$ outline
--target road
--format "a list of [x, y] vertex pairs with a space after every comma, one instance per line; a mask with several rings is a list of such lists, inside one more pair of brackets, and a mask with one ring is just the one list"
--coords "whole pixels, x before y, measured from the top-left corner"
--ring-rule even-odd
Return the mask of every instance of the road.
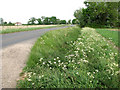
[[4, 34], [2, 36], [2, 48], [4, 48], [17, 43], [21, 43], [20, 42], [32, 39], [36, 39], [46, 32], [51, 30], [55, 30], [65, 28], [70, 26], [65, 26], [63, 27], [59, 27], [53, 28], [43, 29], [31, 31], [18, 32], [14, 33]]

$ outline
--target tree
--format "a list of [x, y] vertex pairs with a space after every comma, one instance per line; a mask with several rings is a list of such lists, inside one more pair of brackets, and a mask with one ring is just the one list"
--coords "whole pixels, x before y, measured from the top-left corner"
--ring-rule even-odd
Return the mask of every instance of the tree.
[[11, 26], [16, 25], [10, 21], [10, 23], [9, 21], [7, 25]]
[[44, 21], [42, 22], [46, 25], [50, 24], [50, 18], [49, 17], [45, 17]]
[[42, 23], [42, 22], [41, 18], [37, 18], [39, 19], [36, 19], [39, 25], [43, 24]]
[[116, 27], [118, 20], [118, 13], [117, 15], [118, 11], [118, 3], [116, 2], [84, 2], [87, 8], [83, 8], [75, 11], [74, 14], [74, 15], [78, 21], [80, 25], [80, 26], [84, 27], [84, 26], [99, 27], [104, 27], [109, 26], [114, 27], [112, 26]]
[[71, 20], [72, 19], [68, 20], [68, 24], [71, 24]]
[[72, 24], [76, 24], [76, 19], [73, 19], [72, 22]]
[[44, 21], [46, 17], [45, 16], [41, 16], [42, 24], [44, 24]]
[[7, 23], [10, 25], [12, 25], [12, 22]]
[[57, 19], [56, 22], [56, 24], [60, 24], [60, 19]]
[[76, 18], [76, 23], [77, 23], [82, 27], [86, 26], [85, 25], [85, 23], [86, 19], [85, 19], [83, 11], [85, 9], [81, 9], [80, 7], [80, 9], [75, 11], [74, 14], [74, 15]]
[[118, 28], [120, 28], [120, 2], [118, 2]]
[[7, 25], [7, 22], [4, 22], [4, 25]]
[[51, 16], [53, 17], [50, 17], [50, 23], [52, 24], [56, 24], [57, 22], [57, 18], [55, 16]]
[[66, 24], [66, 20], [62, 20], [61, 19], [60, 24]]
[[3, 18], [0, 18], [0, 25], [3, 25], [3, 21], [4, 22]]
[[[37, 21], [39, 25], [43, 24], [44, 25], [57, 24], [66, 24], [66, 20], [61, 20], [56, 18], [55, 16], [49, 17], [42, 16], [41, 18], [37, 18], [37, 19], [34, 17], [30, 18], [28, 22], [29, 25], [34, 25], [36, 22]], [[71, 23], [71, 20], [69, 20], [69, 23]]]
[[28, 24], [30, 24], [34, 25], [36, 20], [36, 19], [37, 18], [33, 17], [29, 19]]

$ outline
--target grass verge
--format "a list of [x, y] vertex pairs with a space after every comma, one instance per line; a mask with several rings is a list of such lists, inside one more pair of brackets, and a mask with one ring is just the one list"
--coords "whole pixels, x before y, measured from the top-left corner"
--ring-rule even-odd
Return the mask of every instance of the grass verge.
[[120, 43], [118, 39], [118, 33], [120, 33], [120, 31], [113, 31], [105, 29], [96, 29], [97, 32], [107, 39], [111, 41], [118, 47], [119, 46], [120, 48], [119, 44], [120, 46]]
[[97, 33], [94, 29], [88, 28], [81, 29], [77, 27], [71, 27], [73, 28], [68, 28], [54, 31], [50, 31], [45, 34], [37, 40], [31, 51], [27, 64], [23, 71], [24, 74], [21, 76], [24, 76], [23, 80], [19, 80], [17, 86], [19, 88], [96, 88], [100, 87], [105, 88], [116, 88], [119, 86], [118, 75], [119, 71], [118, 66], [118, 53], [117, 49], [114, 49], [111, 45], [107, 43], [105, 39]]
[[12, 29], [1, 30], [0, 33], [1, 34], [12, 33], [16, 32], [29, 31], [41, 29], [47, 29], [48, 28], [61, 27], [66, 25], [59, 25], [57, 26], [51, 26], [47, 27], [49, 26], [45, 27], [38, 27], [28, 28], [24, 28]]

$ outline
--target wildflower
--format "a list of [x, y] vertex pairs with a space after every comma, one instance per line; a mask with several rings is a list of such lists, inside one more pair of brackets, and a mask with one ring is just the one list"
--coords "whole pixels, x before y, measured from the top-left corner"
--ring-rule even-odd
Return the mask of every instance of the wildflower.
[[60, 60], [57, 61], [60, 63]]
[[65, 56], [66, 59], [68, 56]]
[[56, 62], [53, 63], [56, 64]]
[[63, 66], [66, 67], [66, 65]]
[[76, 74], [79, 75], [78, 71]]
[[94, 72], [93, 72], [94, 74], [96, 73]]
[[39, 80], [41, 77], [42, 76], [39, 76]]
[[36, 73], [33, 73], [34, 76]]
[[39, 62], [40, 60], [40, 63], [43, 59], [44, 58], [40, 58]]
[[77, 50], [80, 50], [78, 47]]
[[97, 72], [98, 72], [98, 70], [94, 70]]
[[88, 63], [88, 61], [87, 60], [83, 60], [83, 62]]
[[56, 58], [59, 59], [59, 57]]
[[71, 61], [74, 62], [74, 60]]
[[64, 62], [60, 63], [63, 64], [63, 63]]
[[27, 80], [29, 81], [33, 81], [32, 80], [28, 78]]
[[44, 77], [44, 75], [41, 76]]
[[51, 63], [51, 61], [47, 61], [50, 63]]
[[118, 64], [114, 63], [113, 64], [113, 65], [118, 67]]
[[88, 72], [87, 75], [90, 75], [90, 72]]
[[42, 63], [45, 64], [45, 62]]
[[74, 57], [74, 54], [70, 54], [72, 55], [68, 55], [72, 57], [73, 55]]
[[49, 64], [46, 65], [49, 66]]
[[81, 40], [81, 38], [78, 38], [78, 40]]

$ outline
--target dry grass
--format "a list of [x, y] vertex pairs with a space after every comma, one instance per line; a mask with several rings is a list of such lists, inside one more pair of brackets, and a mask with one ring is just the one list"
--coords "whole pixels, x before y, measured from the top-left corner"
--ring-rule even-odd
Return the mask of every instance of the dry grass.
[[26, 26], [22, 25], [23, 26], [0, 26], [0, 30], [13, 29], [28, 28], [39, 27], [45, 27], [56, 26], [58, 25], [30, 25]]

